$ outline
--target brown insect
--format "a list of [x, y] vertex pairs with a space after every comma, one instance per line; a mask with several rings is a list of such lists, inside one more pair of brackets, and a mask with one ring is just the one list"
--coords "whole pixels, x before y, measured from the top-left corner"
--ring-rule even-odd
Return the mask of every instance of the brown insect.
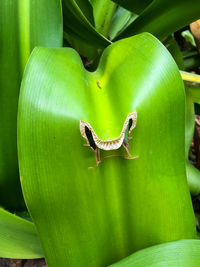
[[[128, 154], [128, 156], [123, 156], [124, 158], [131, 159], [138, 158], [136, 157], [132, 157], [130, 156], [129, 147], [130, 134], [133, 129], [135, 128], [137, 121], [137, 114], [136, 110], [129, 114], [128, 115], [124, 123], [122, 131], [119, 137], [115, 139], [109, 140], [102, 140], [98, 138], [93, 129], [91, 125], [87, 122], [81, 120], [80, 123], [80, 131], [82, 136], [86, 139], [87, 143], [87, 144], [84, 145], [91, 147], [94, 151], [95, 153], [96, 163], [97, 167], [98, 165], [101, 161], [100, 156], [100, 149], [105, 150], [116, 150], [120, 148], [122, 146], [124, 147]], [[114, 154], [115, 155], [110, 155], [103, 158], [105, 158], [113, 156], [120, 156], [122, 155], [118, 155]]]

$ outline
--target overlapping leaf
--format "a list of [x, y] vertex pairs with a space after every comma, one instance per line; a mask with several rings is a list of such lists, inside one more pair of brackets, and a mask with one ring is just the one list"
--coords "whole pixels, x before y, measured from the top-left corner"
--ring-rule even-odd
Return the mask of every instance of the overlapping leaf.
[[[91, 19], [92, 15], [89, 8], [87, 12], [89, 13], [88, 17], [85, 16], [88, 15], [83, 12], [86, 10], [80, 7], [83, 5], [86, 7], [84, 3], [85, 2], [88, 2], [87, 5], [90, 3], [86, 0], [84, 0], [76, 2], [75, 0], [63, 0], [64, 26], [64, 31], [69, 34], [73, 37], [74, 34], [75, 38], [79, 37], [80, 38], [89, 44], [99, 48], [103, 48], [109, 45], [110, 41], [107, 39], [97, 31], [92, 23]], [[79, 2], [83, 2], [81, 6]]]
[[105, 36], [108, 37], [108, 33], [110, 28], [110, 23], [111, 25], [112, 18], [116, 10], [117, 6], [116, 4], [109, 0], [100, 0], [102, 1], [97, 0], [93, 0], [92, 3], [94, 15], [95, 25], [95, 27], [98, 31], [99, 32]]
[[120, 5], [128, 10], [138, 14], [142, 12], [153, 0], [141, 0], [143, 1], [139, 0], [111, 0], [113, 1]]
[[0, 62], [1, 66], [0, 71], [0, 123], [1, 127], [0, 134], [0, 204], [11, 209], [23, 209], [25, 206], [22, 195], [18, 177], [17, 144], [17, 110], [19, 89], [24, 68], [30, 53], [35, 45], [55, 47], [62, 45], [62, 28], [61, 9], [60, 2], [56, 0], [28, 0], [26, 1], [0, 0], [0, 41], [1, 45]]
[[192, 1], [184, 0], [176, 0], [178, 1], [170, 0], [167, 1], [163, 0], [154, 0], [141, 14], [131, 25], [125, 29], [125, 31], [116, 38], [119, 39], [142, 32], [149, 32], [157, 37], [162, 40], [166, 38], [170, 34], [194, 21], [199, 18], [200, 10], [199, 0], [190, 0]]
[[109, 32], [108, 34], [111, 39], [111, 41], [115, 37], [129, 25], [133, 21], [137, 18], [138, 15], [127, 10], [121, 7], [118, 7], [114, 15], [113, 16], [110, 27]]
[[155, 246], [150, 247], [146, 249], [141, 250], [122, 260], [110, 266], [117, 267], [158, 267], [162, 266], [173, 267], [177, 266], [186, 267], [190, 266], [195, 267], [199, 267], [200, 253], [200, 240], [179, 240], [181, 241], [170, 242]]
[[0, 230], [1, 228], [0, 235], [0, 257], [11, 258], [27, 259], [32, 258], [40, 258], [44, 256], [40, 243], [34, 224], [21, 218], [6, 211], [0, 208]]

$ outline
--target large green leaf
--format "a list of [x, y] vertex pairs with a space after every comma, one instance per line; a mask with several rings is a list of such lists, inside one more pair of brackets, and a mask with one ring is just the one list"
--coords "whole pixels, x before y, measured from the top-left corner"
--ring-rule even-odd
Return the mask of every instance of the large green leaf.
[[110, 266], [117, 267], [146, 267], [179, 267], [177, 266], [184, 267], [189, 267], [187, 266], [195, 267], [199, 267], [200, 257], [200, 240], [179, 240], [181, 241], [170, 242], [154, 246], [141, 250], [137, 252], [117, 263]]
[[[55, 49], [39, 48], [35, 49], [27, 66], [22, 83], [18, 119], [18, 135], [20, 170], [25, 199], [40, 236], [48, 266], [104, 266], [113, 263], [139, 249], [159, 243], [186, 238], [196, 238], [194, 216], [186, 178], [185, 155], [185, 97], [183, 83], [178, 69], [166, 48], [155, 38], [149, 34], [142, 34], [112, 44], [104, 51], [97, 70], [91, 73], [85, 70], [78, 54], [71, 48]], [[138, 159], [127, 159], [117, 156], [104, 159], [98, 167], [90, 168], [95, 162], [94, 152], [87, 147], [83, 146], [85, 142], [79, 130], [80, 119], [92, 125], [98, 137], [104, 140], [119, 137], [126, 116], [134, 110], [137, 110], [138, 120], [130, 141], [130, 153]], [[112, 154], [126, 154], [121, 147], [118, 151], [103, 151], [101, 157]]]
[[33, 223], [23, 219], [4, 210], [1, 207], [0, 210], [0, 257], [11, 258], [29, 259], [30, 258], [39, 258], [43, 257], [43, 252]]
[[199, 0], [190, 0], [192, 1], [184, 0], [167, 0], [169, 1], [163, 0], [154, 0], [141, 14], [130, 26], [126, 28], [124, 32], [120, 34], [117, 38], [119, 39], [142, 32], [149, 32], [157, 37], [162, 40], [166, 38], [170, 34], [194, 21], [199, 18], [200, 11], [200, 7]]
[[21, 193], [21, 189], [18, 177], [17, 144], [17, 110], [19, 89], [22, 75], [26, 62], [31, 51], [35, 45], [40, 45], [54, 47], [62, 45], [62, 32], [61, 9], [60, 2], [56, 0], [22, 0], [18, 1], [12, 0], [0, 0], [0, 42], [1, 46], [0, 59], [1, 68], [0, 69], [0, 86], [1, 90], [0, 95], [0, 123], [1, 127], [0, 136], [0, 205], [15, 209], [24, 208], [24, 201]]

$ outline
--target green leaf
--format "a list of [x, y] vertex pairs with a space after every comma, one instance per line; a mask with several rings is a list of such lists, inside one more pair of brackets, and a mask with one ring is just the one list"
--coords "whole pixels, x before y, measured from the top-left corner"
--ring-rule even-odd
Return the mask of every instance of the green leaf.
[[197, 50], [193, 51], [183, 51], [183, 57], [185, 68], [188, 71], [193, 71], [199, 68], [200, 64], [200, 55]]
[[[61, 4], [60, 0], [22, 0], [17, 2], [18, 4], [14, 11], [14, 15], [17, 16], [17, 25], [15, 25], [16, 35], [16, 40], [19, 39], [18, 44], [16, 41], [16, 46], [19, 45], [19, 49], [22, 67], [22, 74], [27, 61], [29, 56], [31, 52], [35, 46], [54, 47], [61, 47], [62, 45], [63, 30], [62, 25], [62, 15]], [[9, 0], [8, 2], [14, 2]]]
[[88, 44], [89, 43], [85, 41], [81, 38], [73, 33], [69, 34], [69, 33], [64, 32], [64, 40], [66, 40], [70, 43], [71, 47], [73, 47], [81, 56], [86, 58], [88, 60], [93, 60], [97, 58], [99, 54], [98, 53], [98, 49], [93, 46]]
[[95, 27], [99, 33], [103, 34], [104, 36], [108, 37], [108, 33], [110, 28], [110, 23], [111, 25], [112, 18], [116, 10], [117, 6], [117, 5], [110, 0], [100, 0], [102, 1], [97, 0], [93, 0], [92, 6], [93, 6], [94, 17], [95, 21]]
[[186, 170], [188, 182], [189, 187], [191, 194], [195, 196], [199, 195], [200, 191], [200, 171], [196, 168], [189, 162], [187, 160], [186, 165]]
[[[179, 239], [196, 237], [195, 222], [186, 178], [185, 155], [185, 96], [183, 83], [178, 68], [166, 48], [155, 38], [149, 34], [143, 34], [114, 43], [105, 49], [96, 72], [89, 72], [85, 70], [78, 54], [71, 48], [56, 49], [38, 48], [34, 50], [27, 66], [23, 79], [19, 104], [18, 125], [18, 138], [20, 169], [23, 191], [30, 212], [40, 236], [48, 266], [106, 266], [142, 248], [163, 242]], [[103, 158], [112, 154], [127, 155], [125, 149], [121, 148], [117, 151], [101, 151], [101, 162], [96, 168], [94, 152], [88, 147], [82, 146], [85, 142], [79, 130], [80, 119], [90, 123], [99, 138], [105, 140], [115, 138], [119, 136], [126, 117], [136, 109], [138, 118], [136, 127], [131, 134], [130, 149], [131, 156], [138, 156], [138, 159], [128, 159], [118, 156]]]
[[138, 14], [142, 12], [153, 0], [141, 0], [143, 1], [137, 0], [111, 0], [118, 4], [130, 11], [131, 11]]
[[185, 69], [184, 64], [183, 57], [180, 49], [174, 37], [175, 36], [170, 35], [165, 41], [164, 44], [169, 51], [172, 56], [174, 59], [180, 70], [184, 70]]
[[112, 19], [110, 27], [109, 32], [108, 34], [111, 40], [115, 38], [120, 32], [121, 31], [122, 31], [133, 21], [139, 16], [134, 13], [131, 13], [131, 12], [121, 7], [118, 7]]
[[[189, 152], [194, 133], [195, 120], [194, 119], [195, 114], [194, 113], [194, 99], [190, 90], [187, 86], [186, 88], [186, 122], [185, 127], [186, 131], [186, 137], [185, 135], [186, 140], [185, 144], [186, 168], [187, 178], [190, 191], [192, 195], [198, 195], [200, 192], [200, 173], [198, 169], [197, 169], [189, 162], [188, 157]], [[191, 76], [188, 76], [189, 74], [185, 72], [181, 72], [182, 76], [183, 77], [188, 79], [188, 77], [191, 78]]]
[[75, 0], [73, 1], [72, 1], [74, 5], [74, 8], [77, 4], [77, 9], [80, 9], [81, 11], [91, 24], [94, 26], [93, 8], [91, 4], [90, 5], [90, 1], [86, 0]]
[[176, 0], [178, 1], [171, 0], [165, 1], [167, 0], [154, 0], [151, 5], [149, 5], [133, 23], [126, 28], [124, 32], [123, 32], [116, 38], [119, 39], [124, 38], [138, 33], [145, 32], [149, 32], [151, 33], [160, 39], [163, 40], [172, 33], [181, 28], [185, 26], [199, 18], [200, 10], [199, 0], [190, 0], [192, 1], [184, 0]]
[[186, 158], [187, 160], [189, 152], [191, 143], [193, 138], [195, 122], [194, 105], [193, 100], [191, 94], [188, 89], [186, 86], [186, 135], [185, 140], [186, 140], [185, 144]]
[[0, 62], [0, 86], [1, 90], [0, 101], [0, 120], [1, 124], [0, 139], [0, 205], [12, 209], [24, 209], [25, 206], [21, 191], [20, 183], [18, 177], [19, 173], [17, 155], [17, 110], [19, 89], [22, 75], [26, 62], [31, 51], [35, 45], [40, 45], [52, 47], [62, 46], [62, 32], [61, 9], [59, 1], [55, 0], [28, 0], [26, 1], [0, 0], [0, 41], [1, 45]]
[[0, 208], [0, 230], [1, 228], [0, 235], [0, 257], [9, 258], [29, 259], [34, 258], [40, 258], [44, 256], [36, 230], [34, 224], [30, 222], [8, 212]]
[[192, 102], [195, 103], [196, 103], [200, 104], [200, 85], [199, 87], [193, 86], [195, 87], [187, 87], [187, 91], [191, 94]]
[[117, 267], [126, 267], [130, 266], [139, 267], [159, 267], [164, 266], [169, 267], [173, 267], [177, 266], [186, 267], [190, 266], [195, 267], [199, 267], [200, 251], [200, 240], [179, 240], [181, 241], [170, 242], [150, 247], [139, 251], [133, 254], [119, 262], [118, 262], [110, 266]]
[[196, 43], [195, 42], [194, 37], [190, 31], [191, 30], [186, 30], [182, 32], [181, 35], [181, 36], [185, 38], [185, 41], [189, 43], [194, 47], [196, 47]]
[[[63, 5], [63, 12], [64, 16], [63, 19], [64, 27], [64, 31], [69, 34], [73, 34], [78, 36], [76, 37], [82, 39], [90, 45], [92, 45], [96, 47], [97, 48], [103, 48], [109, 45], [110, 43], [111, 42], [98, 32], [83, 12], [84, 10], [81, 9], [77, 4], [75, 0], [64, 0], [62, 1]], [[82, 0], [82, 1], [86, 1], [87, 0]], [[77, 1], [81, 2], [81, 0]]]

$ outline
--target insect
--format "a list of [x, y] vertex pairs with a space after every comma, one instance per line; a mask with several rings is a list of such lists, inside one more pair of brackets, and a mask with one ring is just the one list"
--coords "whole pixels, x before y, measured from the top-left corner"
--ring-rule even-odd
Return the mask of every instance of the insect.
[[[96, 162], [96, 167], [101, 162], [100, 155], [100, 149], [105, 150], [116, 150], [122, 146], [124, 147], [128, 154], [128, 156], [124, 156], [124, 157], [129, 159], [138, 158], [136, 157], [130, 157], [129, 146], [130, 135], [131, 131], [135, 128], [137, 121], [137, 113], [135, 109], [132, 113], [128, 114], [128, 115], [125, 121], [120, 135], [118, 138], [110, 140], [102, 140], [98, 138], [93, 129], [91, 125], [87, 122], [80, 120], [80, 131], [82, 136], [86, 139], [87, 143], [85, 145], [90, 147], [94, 150], [95, 154]], [[114, 154], [116, 155], [110, 155], [106, 157], [116, 156], [120, 156], [122, 155], [118, 155]]]

